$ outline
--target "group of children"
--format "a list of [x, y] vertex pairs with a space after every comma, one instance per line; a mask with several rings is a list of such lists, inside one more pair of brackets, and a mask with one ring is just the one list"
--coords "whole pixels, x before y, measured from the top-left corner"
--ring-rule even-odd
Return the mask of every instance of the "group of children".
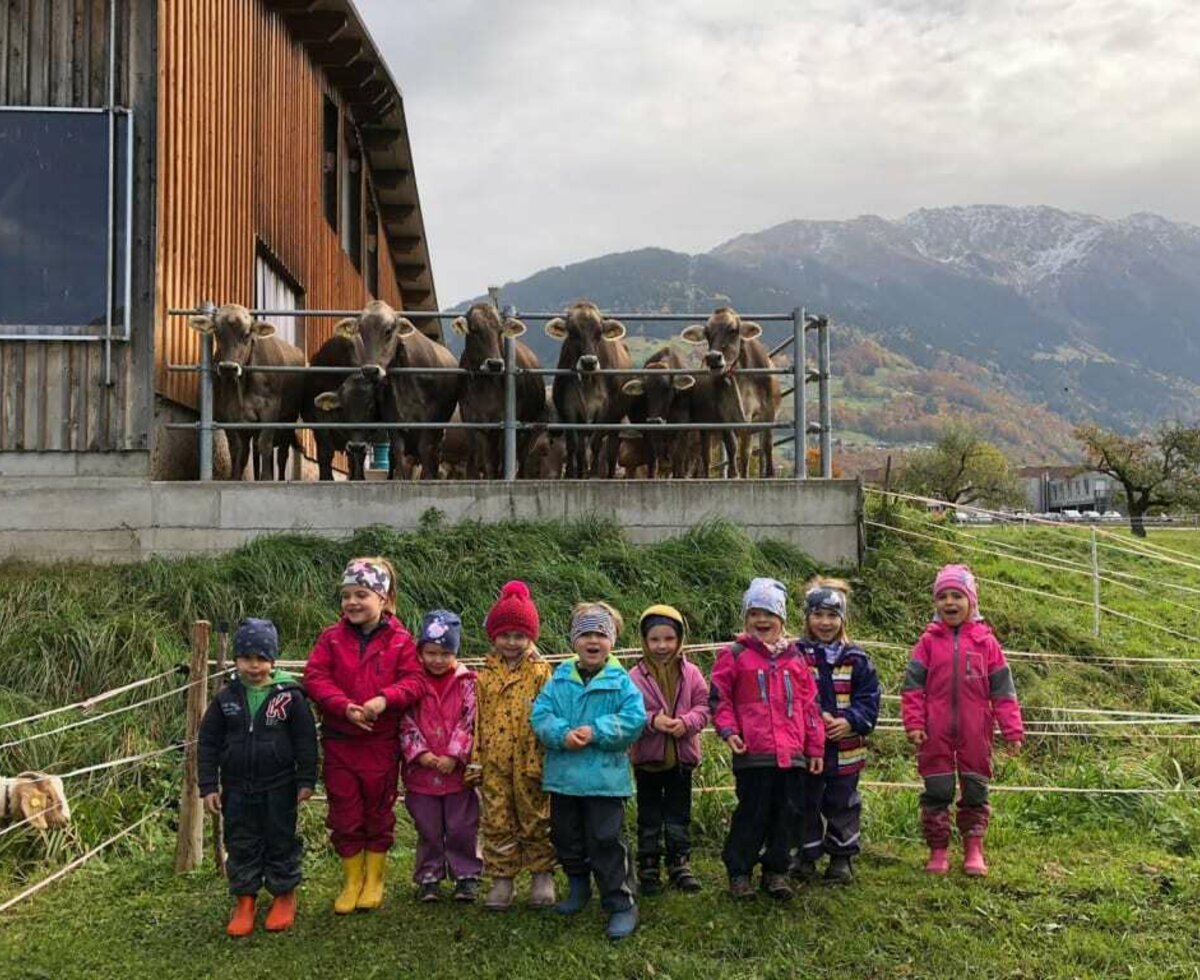
[[[572, 611], [569, 636], [573, 656], [555, 668], [538, 654], [539, 613], [525, 582], [506, 583], [484, 622], [492, 648], [478, 674], [457, 661], [463, 628], [458, 614], [440, 608], [425, 614], [415, 641], [396, 615], [396, 574], [386, 558], [358, 558], [347, 564], [341, 583], [341, 619], [321, 633], [307, 660], [302, 683], [275, 666], [279, 638], [269, 620], [244, 619], [233, 637], [238, 675], [216, 695], [199, 735], [199, 785], [207, 810], [224, 813], [229, 885], [237, 901], [226, 931], [240, 937], [254, 929], [257, 893], [264, 886], [273, 897], [264, 928], [282, 932], [294, 923], [301, 848], [296, 831], [297, 805], [312, 795], [317, 769], [317, 729], [305, 695], [319, 708], [329, 835], [345, 871], [334, 912], [376, 909], [382, 901], [399, 782], [418, 837], [413, 876], [420, 901], [437, 901], [449, 876], [455, 901], [475, 901], [484, 874], [491, 879], [483, 904], [494, 911], [512, 906], [518, 874], [532, 874], [528, 905], [570, 915], [585, 909], [596, 885], [612, 939], [630, 935], [638, 924], [637, 896], [655, 894], [667, 883], [686, 893], [702, 888], [689, 864], [692, 776], [701, 759], [701, 734], [710, 724], [730, 748], [737, 801], [722, 852], [732, 897], [753, 897], [752, 872], [760, 864], [762, 889], [776, 899], [791, 898], [794, 882], [813, 879], [821, 855], [829, 855], [826, 880], [849, 883], [860, 846], [858, 778], [865, 764], [865, 741], [879, 718], [880, 688], [871, 659], [847, 638], [848, 588], [840, 579], [814, 579], [805, 588], [803, 637], [786, 637], [787, 589], [775, 579], [754, 578], [742, 599], [743, 631], [717, 654], [709, 681], [685, 655], [685, 618], [671, 605], [651, 605], [638, 619], [643, 657], [627, 671], [612, 653], [623, 627], [621, 614], [605, 602], [579, 602]], [[924, 781], [919, 820], [931, 852], [926, 871], [946, 874], [956, 772], [962, 787], [957, 812], [967, 874], [987, 874], [983, 853], [993, 726], [1015, 747], [1022, 741], [1020, 712], [1005, 656], [978, 611], [975, 580], [965, 565], [942, 568], [934, 584], [935, 616], [914, 649], [902, 692], [902, 719]], [[632, 862], [622, 834], [626, 800], [637, 793], [637, 863]], [[568, 894], [558, 899], [553, 872], [557, 863], [567, 875]]]

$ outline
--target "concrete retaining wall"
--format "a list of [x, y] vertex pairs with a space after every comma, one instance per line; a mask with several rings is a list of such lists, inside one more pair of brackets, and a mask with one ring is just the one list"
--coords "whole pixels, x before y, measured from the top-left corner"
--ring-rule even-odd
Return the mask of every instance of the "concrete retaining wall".
[[144, 480], [76, 477], [51, 483], [42, 478], [0, 479], [0, 557], [36, 561], [79, 559], [99, 561], [136, 561], [152, 556], [178, 556], [226, 551], [265, 533], [299, 531], [339, 538], [364, 525], [381, 524], [404, 530], [415, 529], [423, 513], [434, 507], [449, 521], [574, 520], [596, 516], [617, 520], [636, 543], [676, 536], [699, 522], [720, 518], [742, 525], [752, 537], [788, 540], [824, 564], [848, 566], [858, 561], [860, 497], [858, 481], [597, 481], [378, 483], [159, 483]]

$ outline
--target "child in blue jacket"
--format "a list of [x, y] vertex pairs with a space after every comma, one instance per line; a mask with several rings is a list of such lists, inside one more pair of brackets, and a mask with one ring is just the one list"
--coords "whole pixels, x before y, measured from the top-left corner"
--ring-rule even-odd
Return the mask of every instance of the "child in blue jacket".
[[576, 656], [560, 665], [534, 701], [530, 723], [546, 750], [542, 786], [551, 796], [551, 839], [569, 880], [569, 895], [554, 908], [563, 915], [580, 912], [591, 898], [591, 877], [596, 880], [604, 909], [611, 914], [605, 934], [615, 940], [632, 934], [639, 918], [634, 897], [632, 861], [623, 838], [624, 804], [634, 791], [627, 750], [642, 733], [646, 720], [643, 696], [611, 652], [622, 627], [621, 617], [609, 604], [597, 602], [577, 604], [572, 613], [570, 640]]

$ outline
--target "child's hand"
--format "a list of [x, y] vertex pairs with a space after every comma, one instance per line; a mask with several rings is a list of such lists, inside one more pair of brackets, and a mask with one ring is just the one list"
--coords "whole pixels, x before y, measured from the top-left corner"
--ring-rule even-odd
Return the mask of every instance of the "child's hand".
[[430, 768], [438, 768], [439, 757], [430, 751], [424, 751], [417, 759], [418, 764], [423, 767]]
[[473, 787], [480, 784], [482, 780], [482, 766], [477, 763], [472, 763], [465, 766], [463, 781], [465, 787]]
[[387, 708], [387, 702], [385, 697], [380, 694], [366, 701], [362, 707], [368, 721], [374, 722]]
[[684, 737], [687, 733], [687, 724], [681, 719], [676, 718], [671, 719], [672, 727], [669, 733], [676, 737]]
[[300, 804], [305, 802], [313, 796], [313, 789], [309, 787], [301, 787], [297, 793], [297, 803]]
[[733, 733], [725, 740], [733, 753], [739, 755], [746, 753], [746, 744], [740, 735]]
[[1003, 745], [1003, 750], [1006, 756], [1015, 756], [1019, 754], [1023, 747], [1023, 742], [1019, 741], [1006, 741]]
[[455, 758], [448, 756], [441, 756], [436, 759], [435, 767], [439, 772], [445, 775], [451, 774], [456, 768], [458, 763]]
[[581, 749], [591, 742], [592, 738], [592, 731], [590, 727], [586, 726], [582, 726], [572, 730], [567, 734], [564, 740], [565, 747], [569, 750], [576, 751]]
[[844, 718], [836, 717], [826, 712], [822, 712], [822, 718], [825, 724], [826, 736], [830, 739], [839, 741], [848, 737], [852, 734], [852, 730], [849, 721]]
[[824, 768], [824, 761], [823, 757], [816, 757], [807, 759], [807, 767], [809, 774], [818, 775], [822, 773]]
[[345, 713], [345, 718], [358, 727], [368, 732], [373, 731], [373, 719], [369, 719], [365, 712], [364, 706], [353, 703], [347, 706]]
[[671, 734], [673, 730], [672, 719], [664, 713], [660, 713], [655, 716], [652, 725], [653, 729], [661, 733]]
[[928, 739], [925, 730], [910, 730], [905, 733], [908, 740], [913, 746], [920, 747]]
[[220, 813], [222, 809], [220, 795], [218, 791], [204, 796], [203, 801], [204, 810], [214, 816]]

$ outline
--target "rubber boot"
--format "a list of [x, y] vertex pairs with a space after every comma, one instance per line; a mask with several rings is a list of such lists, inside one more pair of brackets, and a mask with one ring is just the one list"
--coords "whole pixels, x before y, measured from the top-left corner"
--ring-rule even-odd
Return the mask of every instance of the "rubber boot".
[[379, 852], [367, 851], [365, 859], [365, 881], [355, 907], [360, 910], [370, 910], [377, 909], [382, 903], [384, 888], [384, 874], [387, 856], [385, 852]]
[[836, 855], [831, 857], [830, 861], [824, 876], [825, 881], [834, 884], [850, 884], [853, 880], [852, 858], [848, 855]]
[[632, 934], [636, 929], [639, 917], [636, 902], [627, 909], [611, 914], [605, 932], [606, 937], [613, 941], [625, 938]]
[[506, 910], [512, 905], [514, 893], [514, 886], [512, 877], [495, 877], [485, 899], [485, 908], [494, 911]]
[[964, 847], [965, 853], [963, 865], [964, 873], [970, 876], [982, 877], [988, 875], [988, 869], [983, 852], [983, 838], [979, 836], [968, 836], [964, 841]]
[[920, 812], [920, 819], [924, 837], [930, 849], [930, 856], [925, 866], [925, 871], [930, 874], [943, 875], [949, 871], [948, 849], [950, 836], [950, 817], [948, 808], [935, 808], [921, 807]]
[[290, 929], [295, 922], [296, 908], [296, 893], [292, 891], [274, 897], [265, 920], [265, 930], [271, 932], [281, 932]]
[[570, 915], [575, 914], [583, 910], [590, 900], [592, 892], [590, 875], [568, 876], [568, 895], [554, 906], [556, 912], [563, 915]]
[[364, 884], [365, 876], [365, 853], [361, 852], [350, 857], [342, 859], [344, 875], [344, 884], [334, 903], [334, 910], [336, 914], [348, 914], [354, 912]]
[[979, 877], [987, 876], [988, 870], [983, 853], [983, 841], [990, 819], [990, 806], [986, 804], [974, 806], [964, 805], [960, 803], [957, 808], [956, 821], [964, 843], [964, 859], [963, 870], [967, 875]]
[[549, 908], [554, 906], [557, 899], [553, 874], [549, 872], [540, 872], [533, 875], [531, 889], [528, 904], [530, 908]]
[[690, 893], [699, 891], [702, 887], [701, 883], [691, 870], [687, 857], [679, 857], [668, 862], [668, 880], [673, 887], [679, 890]]
[[949, 863], [948, 848], [945, 846], [937, 847], [931, 845], [929, 858], [925, 866], [925, 871], [930, 874], [939, 875], [946, 875], [949, 869]]
[[660, 863], [658, 855], [650, 855], [640, 858], [637, 874], [640, 894], [646, 896], [658, 895], [662, 890], [662, 883], [660, 873]]
[[228, 935], [235, 938], [244, 937], [250, 935], [254, 929], [256, 908], [256, 896], [244, 895], [237, 897], [237, 901], [226, 930]]

